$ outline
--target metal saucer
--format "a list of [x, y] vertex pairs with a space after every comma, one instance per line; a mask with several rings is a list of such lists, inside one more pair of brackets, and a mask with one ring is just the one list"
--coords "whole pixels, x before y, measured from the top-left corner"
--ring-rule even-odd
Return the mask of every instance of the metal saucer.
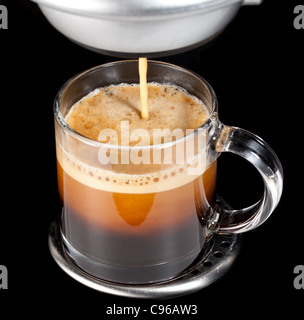
[[173, 298], [193, 293], [208, 286], [220, 278], [230, 269], [238, 254], [240, 247], [240, 235], [216, 235], [212, 237], [213, 245], [207, 257], [197, 262], [181, 275], [168, 281], [154, 284], [138, 285], [130, 285], [115, 283], [103, 280], [90, 275], [75, 265], [74, 263], [65, 252], [61, 238], [60, 230], [58, 222], [53, 222], [49, 231], [49, 249], [54, 259], [57, 263], [66, 273], [79, 282], [91, 288], [104, 293], [132, 298], [153, 299], [164, 299]]

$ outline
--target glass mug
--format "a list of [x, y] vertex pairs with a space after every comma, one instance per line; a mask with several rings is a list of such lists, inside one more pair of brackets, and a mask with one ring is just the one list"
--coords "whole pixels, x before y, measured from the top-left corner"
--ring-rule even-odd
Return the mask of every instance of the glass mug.
[[[148, 74], [148, 82], [169, 83], [183, 88], [190, 94], [201, 100], [207, 107], [209, 115], [203, 125], [184, 137], [161, 144], [141, 146], [122, 146], [91, 140], [74, 131], [65, 121], [65, 117], [75, 103], [97, 88], [124, 83], [139, 83], [138, 74], [138, 61], [129, 60], [110, 63], [95, 67], [76, 76], [67, 82], [57, 95], [54, 106], [57, 162], [59, 192], [62, 204], [62, 212], [60, 221], [61, 235], [65, 251], [75, 264], [87, 273], [101, 279], [124, 284], [150, 284], [173, 279], [183, 273], [199, 256], [202, 260], [209, 253], [212, 236], [216, 234], [229, 234], [245, 232], [261, 225], [271, 214], [280, 200], [283, 183], [282, 167], [277, 157], [270, 147], [259, 137], [243, 129], [225, 126], [219, 121], [217, 100], [214, 91], [206, 81], [194, 73], [177, 66], [161, 62], [149, 61]], [[246, 209], [234, 210], [220, 207], [215, 200], [217, 158], [221, 152], [232, 152], [248, 160], [259, 171], [264, 183], [264, 193], [260, 201]]]

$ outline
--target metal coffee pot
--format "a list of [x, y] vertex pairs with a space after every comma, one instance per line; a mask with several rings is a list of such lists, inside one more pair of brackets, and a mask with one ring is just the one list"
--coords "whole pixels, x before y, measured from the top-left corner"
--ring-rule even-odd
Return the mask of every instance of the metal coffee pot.
[[218, 35], [236, 15], [242, 5], [256, 5], [261, 4], [263, 0], [72, 0], [31, 0], [37, 3], [43, 13], [50, 23], [63, 34], [71, 40], [91, 50], [111, 55], [125, 57], [145, 56], [150, 57], [170, 55], [193, 48], [206, 43]]

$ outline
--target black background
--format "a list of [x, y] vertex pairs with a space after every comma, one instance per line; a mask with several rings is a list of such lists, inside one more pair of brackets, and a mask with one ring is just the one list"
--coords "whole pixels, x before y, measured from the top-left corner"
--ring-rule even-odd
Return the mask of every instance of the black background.
[[[54, 97], [64, 82], [77, 73], [96, 65], [119, 59], [88, 51], [69, 41], [52, 27], [40, 14], [38, 9], [28, 1], [9, 1], [0, 0], [0, 4], [6, 5], [9, 13], [8, 30], [0, 30], [0, 54], [1, 156], [2, 206], [0, 220], [0, 263], [8, 268], [8, 290], [0, 290], [0, 313], [7, 309], [11, 315], [17, 312], [30, 316], [80, 316], [118, 319], [124, 316], [106, 316], [106, 308], [115, 304], [119, 306], [144, 306], [148, 308], [154, 304], [197, 304], [199, 313], [186, 318], [263, 316], [274, 316], [284, 311], [291, 317], [297, 317], [303, 314], [304, 290], [296, 290], [293, 285], [295, 265], [304, 265], [303, 234], [303, 151], [304, 29], [296, 30], [293, 25], [295, 15], [292, 9], [302, 1], [288, 1], [266, 0], [261, 6], [243, 7], [233, 21], [219, 37], [205, 48], [200, 48], [186, 53], [158, 59], [189, 68], [204, 77], [211, 84], [218, 96], [220, 118], [223, 123], [245, 128], [264, 138], [273, 148], [281, 160], [284, 171], [284, 190], [280, 204], [264, 225], [242, 236], [242, 249], [236, 262], [228, 273], [214, 284], [196, 293], [180, 298], [163, 301], [129, 299], [106, 295], [85, 287], [68, 276], [59, 268], [49, 253], [47, 241], [49, 226], [56, 212], [57, 187], [52, 106]], [[219, 193], [235, 207], [240, 208], [259, 199], [262, 194], [262, 184], [255, 170], [243, 160], [224, 153], [219, 159]], [[147, 315], [142, 314], [139, 319], [148, 319]]]

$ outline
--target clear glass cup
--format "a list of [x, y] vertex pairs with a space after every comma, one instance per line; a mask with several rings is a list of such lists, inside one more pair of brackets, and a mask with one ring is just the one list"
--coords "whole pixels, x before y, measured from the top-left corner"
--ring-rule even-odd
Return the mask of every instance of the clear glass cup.
[[[209, 112], [208, 118], [202, 126], [184, 137], [151, 146], [122, 146], [90, 140], [76, 132], [66, 123], [65, 118], [71, 107], [82, 98], [97, 88], [124, 83], [138, 83], [138, 60], [130, 60], [111, 63], [95, 67], [76, 76], [66, 83], [56, 97], [54, 108], [59, 192], [62, 203], [61, 234], [66, 252], [76, 265], [89, 274], [105, 280], [128, 284], [142, 284], [155, 283], [176, 278], [198, 259], [208, 255], [214, 234], [228, 234], [245, 232], [261, 225], [271, 214], [280, 200], [283, 184], [283, 176], [281, 164], [272, 149], [259, 137], [243, 129], [225, 126], [219, 121], [217, 100], [214, 91], [206, 81], [194, 73], [174, 65], [149, 60], [148, 82], [169, 83], [184, 88], [188, 93], [197, 97], [205, 104]], [[264, 182], [264, 193], [260, 201], [250, 207], [239, 210], [230, 210], [220, 207], [216, 202], [216, 172], [217, 158], [223, 152], [232, 152], [250, 161], [259, 172]]]

